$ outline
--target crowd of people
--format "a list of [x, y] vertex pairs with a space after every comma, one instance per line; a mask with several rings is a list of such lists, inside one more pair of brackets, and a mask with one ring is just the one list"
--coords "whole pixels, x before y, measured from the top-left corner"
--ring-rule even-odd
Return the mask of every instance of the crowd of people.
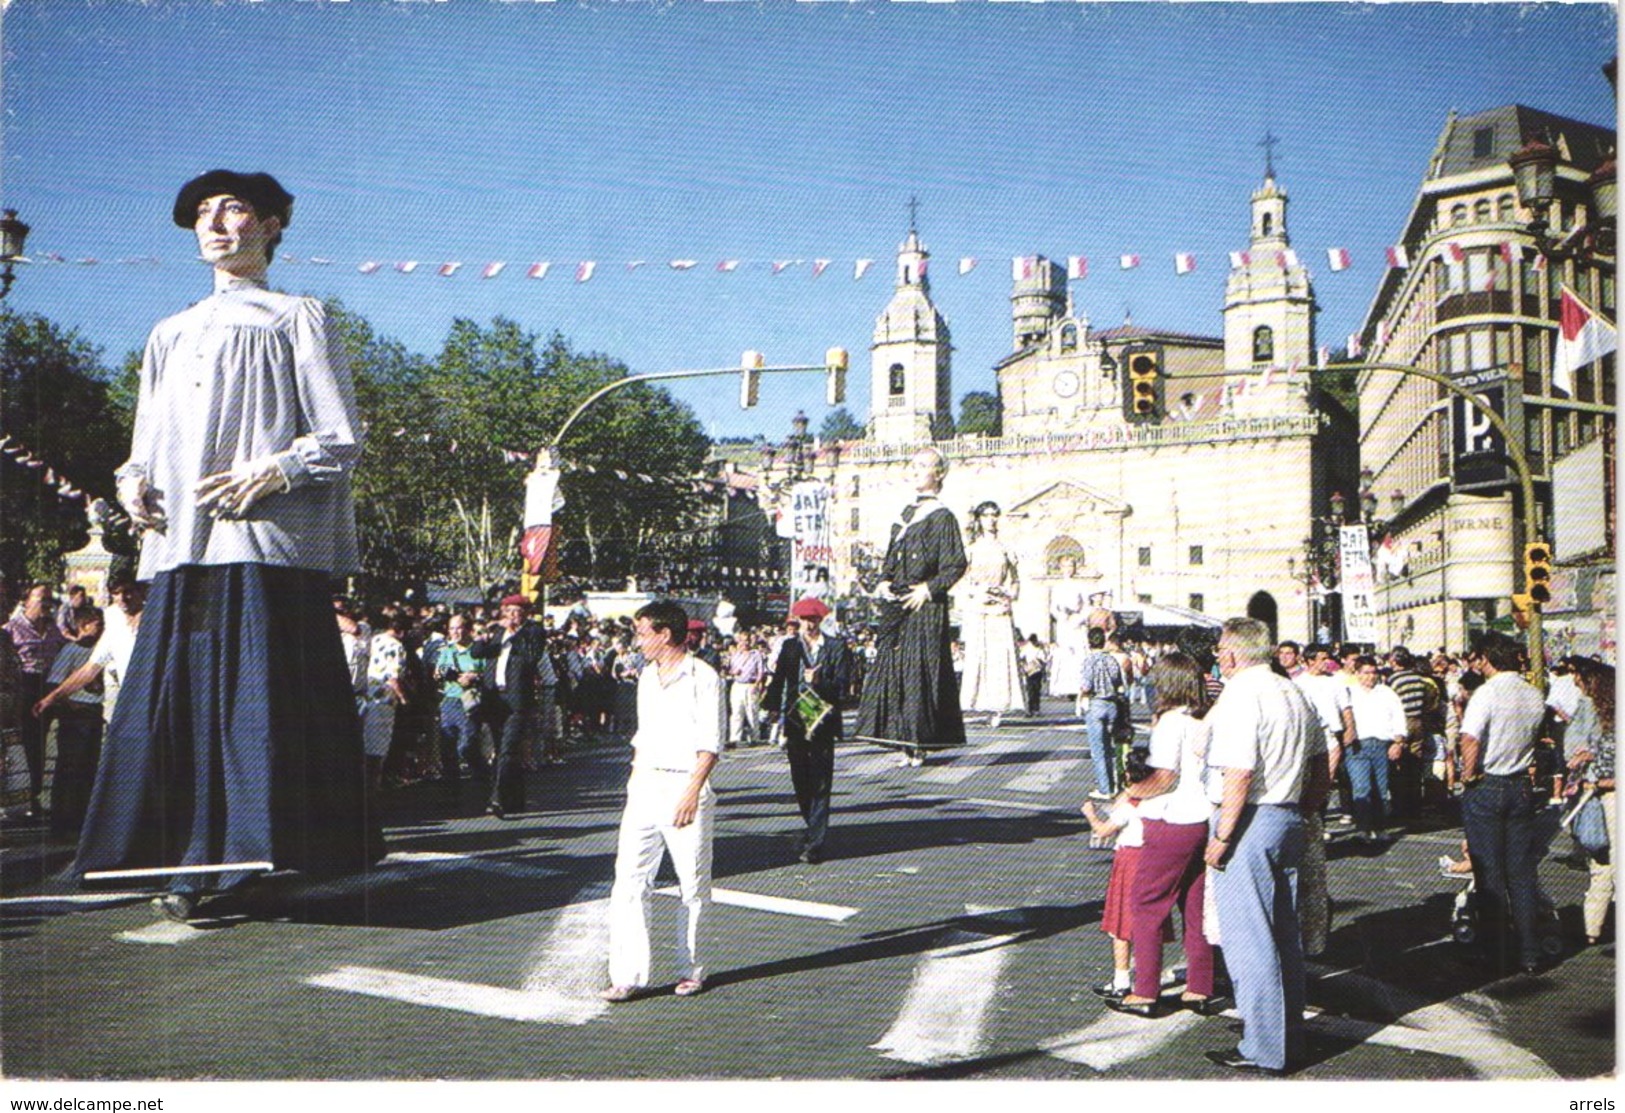
[[[710, 775], [726, 747], [782, 746], [804, 826], [800, 859], [814, 865], [828, 856], [835, 746], [846, 737], [842, 708], [855, 708], [851, 738], [894, 750], [905, 767], [965, 744], [967, 714], [997, 730], [1008, 714], [1039, 715], [1044, 687], [1084, 729], [1094, 770], [1085, 812], [1095, 839], [1115, 843], [1103, 928], [1112, 936], [1113, 976], [1097, 990], [1113, 1010], [1154, 1021], [1176, 1006], [1208, 1015], [1227, 1006], [1221, 968], [1244, 1024], [1240, 1043], [1208, 1057], [1235, 1070], [1283, 1073], [1304, 1055], [1305, 957], [1325, 948], [1331, 909], [1324, 845], [1340, 826], [1373, 849], [1431, 813], [1464, 827], [1464, 857], [1440, 863], [1447, 876], [1471, 878], [1492, 955], [1504, 968], [1542, 968], [1539, 816], [1557, 805], [1589, 857], [1586, 940], [1601, 939], [1613, 896], [1614, 668], [1594, 658], [1564, 658], [1547, 693], [1526, 682], [1521, 644], [1491, 633], [1460, 655], [1276, 642], [1260, 620], [1230, 618], [1212, 640], [1155, 643], [1128, 638], [1103, 596], [1059, 601], [1053, 645], [1012, 625], [1016, 567], [998, 540], [998, 505], [978, 504], [967, 532], [940, 498], [949, 463], [935, 448], [915, 452], [906, 471], [915, 496], [896, 518], [861, 629], [844, 629], [821, 598], [797, 599], [780, 625], [738, 630], [730, 615], [708, 622], [663, 599], [626, 618], [596, 618], [583, 600], [557, 621], [515, 594], [468, 607], [359, 604], [329, 588], [359, 563], [347, 481], [362, 439], [347, 371], [318, 302], [269, 292], [264, 275], [294, 200], [268, 175], [213, 171], [183, 185], [173, 211], [215, 270], [214, 294], [157, 326], [144, 358], [131, 458], [117, 473], [121, 502], [143, 539], [139, 568], [114, 579], [105, 611], [71, 590], [60, 606], [50, 583], [27, 584], [0, 637], [0, 745], [22, 818], [42, 819], [50, 724], [56, 724], [51, 833], [78, 844], [72, 872], [86, 883], [163, 875], [159, 912], [186, 921], [204, 898], [272, 871], [351, 873], [384, 856], [377, 795], [404, 780], [481, 781], [487, 815], [505, 820], [528, 808], [527, 776], [587, 742], [630, 747], [631, 766], [617, 844], [605, 1000], [638, 998], [651, 980], [647, 898], [663, 858], [671, 857], [685, 910], [676, 993], [700, 993], [716, 797]], [[1176, 908], [1182, 921], [1183, 992], [1165, 1002], [1162, 958]], [[1137, 706], [1151, 722], [1145, 745], [1134, 721]]]

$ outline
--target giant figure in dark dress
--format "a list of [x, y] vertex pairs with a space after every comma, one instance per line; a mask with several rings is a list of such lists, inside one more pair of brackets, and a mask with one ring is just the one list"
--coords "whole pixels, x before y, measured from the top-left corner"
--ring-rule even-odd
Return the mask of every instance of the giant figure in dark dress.
[[949, 631], [949, 593], [966, 571], [967, 562], [957, 518], [937, 499], [948, 465], [939, 451], [927, 447], [911, 458], [908, 476], [917, 496], [894, 523], [877, 590], [882, 610], [874, 664], [866, 675], [854, 736], [902, 751], [907, 764], [923, 764], [923, 751], [955, 747], [966, 741], [952, 659]]
[[175, 200], [173, 220], [196, 234], [200, 255], [214, 268], [214, 293], [155, 326], [144, 353], [130, 457], [117, 473], [119, 497], [142, 541], [138, 576], [153, 586], [107, 737], [74, 868], [88, 882], [155, 877], [169, 887], [154, 903], [171, 919], [189, 918], [200, 896], [268, 871], [347, 872], [382, 857], [381, 829], [366, 808], [360, 728], [331, 602], [331, 577], [358, 570], [358, 551], [349, 476], [360, 455], [362, 434], [346, 359], [321, 302], [268, 290], [266, 268], [290, 219], [293, 198], [269, 175], [216, 170], [185, 183]]

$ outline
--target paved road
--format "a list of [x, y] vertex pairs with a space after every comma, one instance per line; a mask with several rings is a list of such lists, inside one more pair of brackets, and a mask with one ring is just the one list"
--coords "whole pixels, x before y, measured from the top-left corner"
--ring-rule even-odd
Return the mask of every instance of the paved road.
[[[782, 753], [764, 748], [731, 752], [716, 776], [720, 801], [708, 992], [686, 1001], [666, 992], [622, 1006], [603, 1006], [605, 909], [626, 752], [602, 745], [536, 777], [535, 811], [505, 822], [483, 817], [472, 786], [457, 798], [438, 785], [413, 786], [388, 795], [391, 858], [371, 875], [313, 887], [281, 878], [196, 926], [157, 922], [143, 898], [43, 896], [68, 854], [13, 828], [0, 837], [0, 1030], [6, 1075], [16, 1078], [1001, 1078], [1221, 1078], [1200, 1052], [1234, 1044], [1233, 1017], [1140, 1020], [1111, 1013], [1087, 990], [1109, 970], [1109, 946], [1098, 925], [1111, 852], [1090, 848], [1077, 808], [1089, 779], [1082, 735], [1054, 705], [1043, 723], [971, 728], [971, 746], [919, 769], [897, 769], [888, 753], [855, 744], [839, 749], [831, 860], [812, 867], [795, 860], [796, 815]], [[1615, 1069], [1613, 946], [1572, 953], [1549, 975], [1495, 980], [1446, 937], [1454, 885], [1438, 879], [1433, 860], [1459, 843], [1459, 828], [1412, 834], [1382, 850], [1332, 844], [1333, 943], [1312, 969], [1309, 1079], [1588, 1079]], [[1541, 875], [1575, 940], [1584, 875], [1548, 858]], [[655, 898], [656, 978], [669, 990], [676, 900]]]

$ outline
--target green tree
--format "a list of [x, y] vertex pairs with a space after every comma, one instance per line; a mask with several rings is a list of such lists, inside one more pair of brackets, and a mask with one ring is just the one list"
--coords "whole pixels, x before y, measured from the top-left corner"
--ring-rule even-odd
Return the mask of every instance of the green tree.
[[958, 431], [961, 435], [981, 435], [995, 437], [1002, 435], [1002, 405], [998, 395], [990, 392], [973, 391], [966, 394], [961, 398]]
[[831, 411], [823, 421], [819, 434], [821, 440], [828, 442], [848, 441], [862, 438], [865, 434], [865, 428], [844, 405]]
[[[101, 362], [101, 352], [72, 330], [64, 329], [42, 316], [0, 309], [0, 431], [42, 464], [30, 468], [8, 452], [0, 456], [0, 568], [13, 585], [31, 579], [57, 580], [62, 572], [62, 556], [87, 542], [86, 502], [97, 497], [114, 499], [113, 473], [128, 451], [127, 419], [108, 397], [112, 376]], [[47, 469], [85, 492], [85, 499], [64, 498], [44, 477]], [[133, 549], [128, 536], [110, 532], [105, 542], [116, 551]]]
[[[577, 353], [558, 333], [545, 339], [500, 316], [487, 325], [455, 319], [439, 352], [432, 360], [414, 356], [339, 309], [369, 440], [355, 482], [364, 567], [379, 591], [395, 591], [436, 578], [489, 587], [493, 568], [515, 574], [528, 464], [511, 459], [510, 453], [534, 454], [551, 441], [574, 408], [597, 389], [628, 374], [623, 365], [603, 355]], [[560, 488], [566, 503], [555, 520], [567, 542], [565, 574], [601, 580], [633, 574], [678, 533], [694, 528], [700, 497], [678, 480], [698, 473], [710, 445], [693, 414], [664, 391], [636, 385], [618, 390], [592, 406], [574, 426], [560, 451], [567, 470]]]

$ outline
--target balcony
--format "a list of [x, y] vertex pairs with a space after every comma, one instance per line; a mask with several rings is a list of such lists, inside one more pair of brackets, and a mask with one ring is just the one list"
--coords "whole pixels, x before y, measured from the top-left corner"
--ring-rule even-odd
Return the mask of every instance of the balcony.
[[1454, 319], [1471, 316], [1492, 315], [1512, 316], [1515, 312], [1512, 294], [1508, 291], [1493, 290], [1489, 291], [1454, 292], [1448, 293], [1437, 303], [1435, 321], [1441, 324]]

